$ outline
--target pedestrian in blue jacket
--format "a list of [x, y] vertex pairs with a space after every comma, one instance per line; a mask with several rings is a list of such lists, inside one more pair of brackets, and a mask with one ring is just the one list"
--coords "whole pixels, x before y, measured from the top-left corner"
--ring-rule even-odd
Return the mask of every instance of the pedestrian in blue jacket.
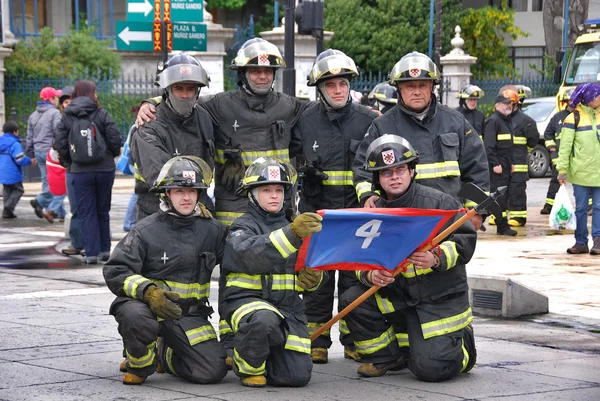
[[31, 159], [25, 155], [18, 134], [18, 126], [16, 122], [12, 121], [7, 121], [2, 128], [4, 135], [0, 137], [0, 182], [3, 186], [3, 196], [4, 208], [2, 214], [2, 218], [8, 219], [17, 217], [14, 213], [14, 209], [24, 192], [22, 167], [31, 164]]

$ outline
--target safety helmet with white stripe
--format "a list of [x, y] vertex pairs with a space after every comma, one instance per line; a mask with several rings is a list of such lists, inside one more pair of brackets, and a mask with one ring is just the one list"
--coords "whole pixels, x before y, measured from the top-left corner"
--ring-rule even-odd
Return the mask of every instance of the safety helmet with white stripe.
[[479, 87], [477, 85], [467, 84], [460, 89], [460, 90], [457, 96], [460, 99], [477, 99], [481, 98], [485, 96], [485, 92]]
[[266, 185], [279, 184], [283, 185], [285, 190], [290, 189], [295, 183], [297, 179], [297, 173], [294, 167], [289, 163], [279, 159], [267, 157], [261, 157], [257, 159], [247, 168], [239, 187], [235, 193], [239, 196], [247, 196], [251, 189]]
[[393, 67], [389, 75], [389, 81], [391, 85], [396, 85], [402, 82], [422, 80], [432, 80], [435, 86], [441, 82], [441, 76], [438, 68], [434, 62], [427, 56], [419, 52], [414, 51], [403, 56]]

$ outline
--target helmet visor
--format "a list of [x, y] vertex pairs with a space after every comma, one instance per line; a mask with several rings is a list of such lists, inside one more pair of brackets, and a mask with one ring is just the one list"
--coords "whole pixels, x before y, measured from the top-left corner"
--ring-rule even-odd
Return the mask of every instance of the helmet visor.
[[424, 55], [409, 55], [400, 60], [393, 68], [389, 76], [391, 85], [392, 84], [403, 81], [412, 80], [439, 80], [439, 73], [434, 63]]
[[246, 47], [239, 50], [237, 55], [232, 64], [231, 68], [236, 69], [242, 67], [250, 66], [276, 68], [281, 68], [287, 66], [278, 48], [274, 44], [267, 42], [260, 42], [258, 43], [254, 43]]
[[326, 75], [337, 76], [346, 76], [350, 75], [352, 77], [358, 76], [358, 70], [353, 60], [347, 56], [339, 55], [332, 55], [319, 60], [312, 68], [308, 77], [308, 85], [314, 85], [322, 78]]
[[197, 83], [200, 87], [209, 86], [209, 78], [207, 72], [200, 66], [189, 64], [177, 64], [167, 68], [160, 73], [157, 78], [157, 82], [160, 87], [164, 89], [176, 83]]
[[[161, 192], [169, 188], [207, 188], [212, 180], [212, 170], [206, 162], [200, 158], [195, 156], [179, 156], [169, 160], [162, 168], [157, 178], [155, 187], [153, 192]], [[197, 177], [199, 173], [202, 177]]]

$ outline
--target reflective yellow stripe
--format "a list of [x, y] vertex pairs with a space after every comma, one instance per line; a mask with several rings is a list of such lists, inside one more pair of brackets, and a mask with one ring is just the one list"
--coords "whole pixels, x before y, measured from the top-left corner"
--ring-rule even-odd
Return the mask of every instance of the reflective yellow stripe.
[[513, 140], [512, 139], [512, 135], [510, 134], [497, 134], [497, 141]]
[[151, 282], [152, 281], [140, 275], [136, 274], [129, 276], [124, 280], [123, 289], [126, 295], [130, 297], [135, 299], [137, 295], [137, 290], [140, 285], [147, 282]]
[[185, 333], [191, 345], [193, 346], [199, 343], [207, 341], [213, 339], [217, 339], [216, 333], [211, 325], [206, 325], [190, 330], [186, 331]]
[[[251, 164], [257, 159], [261, 157], [269, 157], [278, 158], [283, 160], [289, 162], [289, 149], [281, 149], [279, 150], [257, 151], [242, 151], [241, 156], [244, 161], [245, 166], [249, 166]], [[224, 150], [222, 149], [216, 149], [216, 154], [213, 160], [218, 163], [223, 164], [226, 162]]]
[[551, 206], [554, 205], [554, 199], [552, 198], [546, 198], [545, 203]]
[[237, 309], [233, 314], [231, 320], [233, 332], [237, 333], [241, 319], [248, 314], [255, 311], [262, 310], [269, 310], [275, 313], [283, 319], [284, 317], [274, 306], [266, 302], [262, 301], [255, 301], [244, 305]]
[[424, 339], [428, 339], [433, 337], [442, 335], [457, 331], [467, 326], [473, 319], [471, 307], [469, 307], [466, 311], [460, 314], [446, 318], [433, 321], [421, 325]]
[[311, 354], [311, 342], [309, 338], [303, 338], [295, 335], [289, 334], [286, 341], [285, 349], [294, 351], [307, 354]]
[[527, 138], [522, 136], [514, 136], [513, 139], [513, 143], [516, 145], [526, 145], [527, 143]]
[[381, 297], [381, 295], [377, 292], [376, 294], [375, 292], [375, 297], [379, 310], [384, 314], [389, 314], [395, 312], [395, 309], [392, 303], [386, 298]]
[[545, 143], [545, 147], [547, 148], [556, 147], [556, 144], [554, 140], [546, 140]]
[[272, 277], [272, 287], [271, 285], [272, 290], [288, 290], [295, 291], [298, 285], [297, 276], [294, 274], [274, 274], [270, 277]]
[[416, 179], [429, 179], [433, 178], [454, 177], [460, 177], [460, 171], [458, 161], [446, 161], [444, 162], [440, 162], [428, 164], [419, 164], [416, 166], [417, 174]]
[[466, 368], [470, 359], [470, 356], [464, 345], [464, 339], [462, 339], [461, 342], [462, 342], [462, 346], [463, 358], [461, 372]]
[[[323, 323], [317, 323], [309, 322], [308, 321], [307, 326], [309, 333], [310, 337], [311, 336], [320, 328], [325, 324]], [[328, 329], [322, 333], [321, 336], [326, 336], [326, 337], [330, 336], [331, 329]]]
[[165, 352], [165, 357], [167, 365], [169, 369], [170, 373], [176, 376], [179, 376], [176, 372], [173, 365], [172, 361], [173, 355], [173, 349], [169, 347], [168, 346]]
[[396, 339], [400, 347], [408, 347], [409, 345], [409, 340], [408, 333], [396, 333]]
[[139, 180], [140, 181], [145, 183], [146, 182], [142, 175], [139, 173], [139, 169], [138, 168], [137, 163], [134, 162], [134, 175], [135, 179]]
[[236, 365], [238, 369], [239, 373], [246, 375], [253, 376], [263, 375], [266, 371], [266, 361], [262, 363], [259, 367], [253, 367], [242, 358], [241, 357], [236, 349], [234, 348], [233, 360]]
[[552, 158], [552, 163], [555, 167], [558, 163], [559, 158], [558, 160], [558, 158], [554, 158], [553, 160]]
[[528, 171], [528, 165], [526, 164], [515, 164], [514, 167], [514, 172], [517, 173], [527, 173]]
[[445, 268], [449, 269], [455, 266], [458, 260], [458, 253], [456, 247], [456, 243], [453, 241], [446, 241], [440, 244], [440, 248], [443, 252], [445, 254], [447, 267]]
[[258, 290], [262, 290], [261, 275], [250, 275], [243, 273], [228, 273], [226, 277], [226, 287], [238, 287], [247, 289]]
[[216, 218], [222, 223], [229, 226], [238, 218], [243, 215], [243, 213], [231, 212], [216, 211]]
[[339, 329], [342, 334], [346, 335], [350, 334], [350, 332], [349, 330], [346, 322], [345, 319], [340, 319], [339, 324]]
[[372, 186], [371, 182], [363, 181], [356, 184], [356, 190], [357, 196], [359, 200], [362, 200], [362, 196], [366, 193], [372, 192]]
[[225, 335], [233, 332], [226, 320], [220, 320], [219, 323], [219, 336], [222, 337]]
[[154, 341], [147, 346], [148, 352], [140, 358], [136, 357], [130, 354], [128, 350], [126, 350], [127, 358], [129, 362], [129, 367], [139, 369], [149, 366], [154, 362], [156, 341]]
[[464, 202], [464, 207], [471, 208], [475, 207], [476, 205], [477, 207], [477, 203], [472, 201], [467, 200], [467, 201]]
[[424, 269], [415, 269], [414, 265], [413, 264], [409, 264], [406, 271], [402, 272], [401, 273], [403, 277], [408, 278], [413, 278], [417, 276], [418, 275], [425, 275], [433, 272], [434, 270], [430, 268]]
[[324, 171], [328, 176], [327, 180], [322, 181], [323, 185], [348, 185], [353, 186], [353, 171]]
[[282, 228], [272, 232], [269, 236], [269, 239], [271, 242], [279, 252], [283, 258], [287, 258], [296, 252], [297, 250], [290, 242], [286, 236]]
[[160, 280], [152, 279], [152, 282], [162, 289], [178, 293], [181, 299], [195, 299], [199, 300], [210, 297], [210, 283], [206, 283], [202, 284], [198, 283], [182, 283], [173, 281], [165, 280]]
[[510, 218], [527, 218], [527, 211], [514, 211], [512, 210], [509, 212]]
[[383, 333], [378, 337], [370, 340], [354, 341], [356, 349], [359, 354], [371, 354], [383, 349], [388, 346], [391, 342], [396, 340], [395, 333], [392, 327], [391, 327]]

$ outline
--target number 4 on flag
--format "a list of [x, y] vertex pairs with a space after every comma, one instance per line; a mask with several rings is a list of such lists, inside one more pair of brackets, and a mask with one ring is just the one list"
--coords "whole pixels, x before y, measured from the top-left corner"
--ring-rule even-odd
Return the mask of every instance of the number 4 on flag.
[[379, 231], [380, 225], [381, 227], [382, 220], [373, 219], [358, 228], [355, 234], [357, 237], [361, 237], [365, 238], [362, 245], [361, 244], [361, 249], [367, 249], [372, 243], [373, 239], [381, 235]]

